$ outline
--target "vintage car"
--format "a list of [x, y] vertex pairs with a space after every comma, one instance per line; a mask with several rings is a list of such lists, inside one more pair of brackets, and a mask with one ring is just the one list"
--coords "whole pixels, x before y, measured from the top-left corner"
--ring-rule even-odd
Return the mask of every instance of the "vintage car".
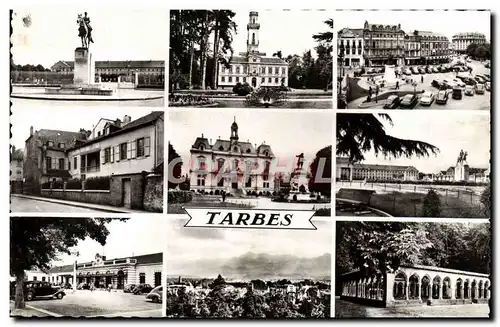
[[146, 295], [146, 299], [148, 299], [152, 301], [153, 302], [160, 303], [162, 302], [163, 294], [163, 286], [157, 286]]
[[435, 96], [433, 92], [427, 91], [423, 93], [420, 99], [420, 104], [425, 106], [429, 106], [434, 102], [435, 98]]
[[138, 295], [151, 292], [153, 289], [154, 288], [150, 285], [148, 284], [140, 284], [136, 286], [132, 292], [134, 295]]
[[43, 281], [28, 281], [24, 283], [24, 295], [26, 301], [30, 301], [39, 298], [51, 298], [62, 299], [66, 294], [64, 291], [64, 289], [58, 286], [52, 286], [49, 282]]
[[412, 108], [417, 104], [418, 100], [417, 96], [414, 94], [406, 94], [402, 99], [400, 103], [400, 107], [405, 108]]

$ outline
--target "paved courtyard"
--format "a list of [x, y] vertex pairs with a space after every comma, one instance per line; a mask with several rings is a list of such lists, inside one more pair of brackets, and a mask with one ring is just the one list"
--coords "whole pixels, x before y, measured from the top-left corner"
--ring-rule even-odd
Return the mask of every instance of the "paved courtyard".
[[78, 291], [75, 293], [69, 289], [66, 296], [61, 300], [52, 299], [50, 300], [38, 300], [26, 302], [27, 308], [30, 312], [37, 311], [37, 315], [43, 315], [59, 317], [64, 316], [78, 317], [82, 316], [89, 317], [97, 316], [114, 317], [162, 317], [161, 310], [163, 304], [155, 303], [145, 299], [145, 295], [134, 295], [129, 293], [117, 292], [95, 291]]
[[453, 317], [488, 318], [490, 313], [489, 305], [485, 304], [445, 305], [447, 306], [428, 306], [426, 305], [414, 307], [377, 308], [342, 300], [338, 297], [335, 298], [335, 317], [338, 318], [421, 318], [446, 318]]

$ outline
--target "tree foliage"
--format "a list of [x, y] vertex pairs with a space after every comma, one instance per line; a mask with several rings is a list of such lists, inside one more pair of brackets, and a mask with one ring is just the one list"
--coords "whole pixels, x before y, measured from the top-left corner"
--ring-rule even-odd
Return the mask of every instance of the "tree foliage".
[[423, 202], [422, 215], [424, 217], [440, 217], [441, 215], [441, 203], [438, 195], [434, 190], [430, 189], [425, 197]]
[[481, 195], [480, 200], [484, 207], [484, 213], [486, 217], [492, 217], [492, 201], [491, 186], [491, 182], [484, 190]]
[[466, 54], [470, 57], [481, 60], [490, 59], [492, 54], [491, 49], [491, 45], [488, 43], [482, 44], [470, 43], [466, 50]]
[[181, 160], [179, 163], [180, 156], [176, 151], [170, 142], [168, 144], [169, 147], [168, 152], [169, 167], [168, 165], [168, 188], [171, 189], [176, 187], [180, 183], [175, 182], [175, 181], [180, 179], [182, 174], [182, 166], [183, 164]]
[[[16, 288], [15, 305], [16, 309], [24, 309], [24, 303], [23, 284], [25, 271], [34, 270], [48, 270], [52, 262], [61, 254], [70, 254], [71, 248], [87, 238], [92, 239], [104, 246], [109, 232], [106, 225], [116, 219], [108, 218], [64, 218], [42, 217], [13, 217], [10, 221], [10, 274], [16, 277]], [[124, 221], [128, 219], [118, 219]]]
[[426, 157], [439, 152], [438, 148], [428, 143], [422, 141], [401, 139], [387, 134], [384, 126], [381, 121], [382, 118], [392, 124], [392, 121], [388, 115], [384, 114], [343, 114], [337, 114], [337, 128], [336, 133], [337, 147], [336, 152], [337, 156], [347, 156], [351, 162], [358, 162], [365, 159], [364, 153], [368, 151], [372, 151], [377, 155], [391, 156], [395, 158], [404, 157], [408, 158], [413, 156], [420, 157]]
[[331, 195], [332, 161], [332, 146], [330, 145], [318, 151], [314, 159], [311, 163], [309, 169], [310, 174], [309, 183], [308, 187], [311, 192], [319, 192], [324, 195], [329, 196]]

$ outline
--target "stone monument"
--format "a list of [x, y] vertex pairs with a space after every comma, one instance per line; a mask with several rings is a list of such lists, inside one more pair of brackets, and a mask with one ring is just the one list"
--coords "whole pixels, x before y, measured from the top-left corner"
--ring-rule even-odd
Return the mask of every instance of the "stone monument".
[[469, 166], [467, 162], [467, 156], [468, 156], [467, 152], [464, 152], [464, 150], [461, 150], [459, 155], [457, 159], [457, 162], [455, 168], [455, 173], [454, 180], [457, 181], [467, 181], [469, 178]]
[[297, 161], [297, 165], [292, 172], [290, 178], [290, 187], [289, 200], [294, 201], [310, 201], [310, 193], [308, 187], [309, 180], [307, 176], [307, 171], [303, 168], [304, 162], [304, 154], [302, 153], [296, 156], [298, 159]]
[[93, 59], [92, 54], [89, 48], [81, 47], [77, 47], [75, 50], [74, 71], [74, 75], [73, 80], [75, 85], [89, 85], [95, 83], [95, 62]]

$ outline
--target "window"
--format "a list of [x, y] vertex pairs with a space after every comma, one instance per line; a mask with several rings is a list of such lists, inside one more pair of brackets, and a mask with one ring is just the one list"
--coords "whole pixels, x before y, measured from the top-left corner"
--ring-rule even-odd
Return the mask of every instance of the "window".
[[263, 76], [261, 79], [261, 83], [265, 83], [265, 79]]
[[249, 68], [245, 65], [244, 67], [243, 65], [243, 73], [246, 74], [247, 74], [247, 69]]
[[225, 82], [225, 76], [222, 76], [221, 78], [221, 82]]
[[103, 164], [108, 163], [111, 161], [111, 147], [110, 149], [109, 147], [104, 149], [104, 159]]
[[252, 44], [255, 45], [255, 33], [252, 33]]
[[268, 74], [272, 74], [272, 67], [268, 67]]
[[236, 68], [236, 74], [239, 74], [240, 72], [240, 68], [238, 65]]
[[275, 67], [275, 74], [279, 74], [279, 67]]
[[76, 156], [73, 158], [74, 162], [73, 163], [74, 169], [77, 169], [77, 157]]
[[199, 170], [205, 170], [207, 169], [206, 164], [206, 158], [202, 156], [200, 156], [196, 159], [198, 159], [199, 165]]
[[269, 188], [269, 182], [263, 182], [263, 187], [265, 188]]
[[228, 82], [232, 82], [232, 78], [230, 75], [228, 78]]
[[60, 148], [64, 149], [65, 147], [65, 143], [61, 142], [60, 144], [59, 142], [59, 148]]
[[33, 278], [33, 281], [37, 281], [37, 277], [35, 275]]
[[54, 141], [48, 141], [47, 144], [48, 147], [52, 147], [54, 145], [53, 142]]
[[52, 168], [52, 158], [50, 157], [46, 157], [46, 168], [47, 170], [51, 170]]
[[277, 84], [279, 79], [277, 78], [275, 78], [275, 83]]
[[282, 74], [286, 74], [286, 70], [285, 67], [282, 67]]
[[99, 130], [98, 132], [98, 137], [102, 136], [101, 135], [101, 132]]
[[161, 279], [162, 273], [160, 272], [155, 272], [154, 275], [154, 287], [160, 286], [161, 285], [162, 277]]
[[245, 187], [250, 188], [251, 186], [251, 177], [249, 176], [246, 181], [245, 183]]
[[239, 76], [235, 76], [237, 77], [235, 78], [236, 82], [239, 82]]
[[268, 79], [268, 83], [272, 83], [272, 78], [269, 77]]
[[233, 68], [232, 64], [229, 68], [229, 74], [232, 74], [233, 70], [232, 68]]
[[255, 62], [258, 60], [256, 58], [252, 58], [252, 61]]
[[42, 281], [46, 281], [46, 277], [42, 277]]
[[140, 273], [139, 276], [139, 283], [141, 284], [145, 284], [146, 282], [146, 278], [145, 273]]
[[246, 81], [246, 77], [243, 77], [243, 83], [247, 82]]
[[68, 159], [68, 170], [71, 170], [71, 160]]
[[197, 178], [197, 186], [205, 186], [205, 175], [198, 175]]
[[60, 158], [58, 161], [59, 165], [59, 169], [58, 167], [59, 170], [64, 170], [65, 162], [64, 158]]
[[145, 149], [144, 138], [140, 138], [136, 140], [136, 157], [140, 157], [145, 155]]
[[266, 72], [265, 67], [261, 67], [261, 73], [264, 74], [265, 74], [265, 70]]

